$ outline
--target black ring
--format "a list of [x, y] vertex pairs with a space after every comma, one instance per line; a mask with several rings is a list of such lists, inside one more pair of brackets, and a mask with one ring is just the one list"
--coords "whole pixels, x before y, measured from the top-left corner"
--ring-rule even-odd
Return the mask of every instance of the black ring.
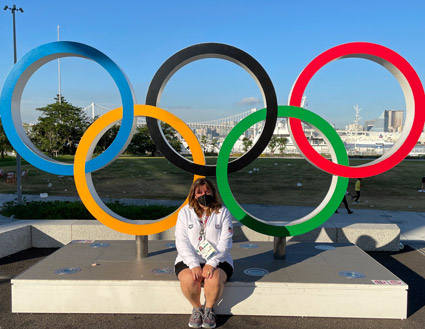
[[[166, 84], [173, 74], [182, 67], [191, 62], [205, 58], [218, 58], [228, 60], [237, 64], [246, 70], [255, 79], [261, 90], [265, 99], [267, 110], [266, 121], [262, 132], [258, 140], [255, 144], [249, 151], [239, 158], [229, 163], [228, 171], [229, 173], [237, 171], [243, 168], [252, 162], [264, 151], [273, 135], [278, 115], [278, 107], [276, 94], [272, 83], [268, 75], [262, 66], [251, 56], [245, 52], [239, 49], [229, 45], [216, 43], [204, 43], [194, 45], [184, 49], [174, 54], [159, 68], [151, 82], [147, 93], [146, 100], [147, 105], [157, 106], [159, 102], [162, 92]], [[179, 154], [169, 145], [160, 128], [157, 119], [146, 117], [147, 126], [154, 142], [165, 158], [178, 167], [190, 173], [205, 176], [216, 176], [216, 165], [198, 165], [186, 159]]]

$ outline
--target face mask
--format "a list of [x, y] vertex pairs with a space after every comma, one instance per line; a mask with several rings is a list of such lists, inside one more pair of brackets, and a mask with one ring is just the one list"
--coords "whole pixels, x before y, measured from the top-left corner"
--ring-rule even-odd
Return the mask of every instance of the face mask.
[[207, 207], [211, 204], [213, 200], [213, 196], [211, 195], [205, 194], [203, 195], [198, 197], [197, 200], [200, 205]]

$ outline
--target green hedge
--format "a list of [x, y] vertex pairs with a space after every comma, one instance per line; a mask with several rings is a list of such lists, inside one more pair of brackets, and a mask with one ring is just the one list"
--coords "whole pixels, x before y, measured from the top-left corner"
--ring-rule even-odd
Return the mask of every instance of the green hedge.
[[[81, 202], [55, 201], [49, 201], [45, 202], [41, 201], [37, 201], [29, 202], [24, 205], [18, 205], [16, 202], [12, 201], [4, 203], [0, 210], [0, 214], [7, 217], [13, 216], [19, 219], [94, 219]], [[106, 203], [106, 205], [116, 213], [128, 219], [159, 219], [175, 211], [179, 207], [173, 206], [147, 205], [145, 206], [123, 204], [118, 202]]]

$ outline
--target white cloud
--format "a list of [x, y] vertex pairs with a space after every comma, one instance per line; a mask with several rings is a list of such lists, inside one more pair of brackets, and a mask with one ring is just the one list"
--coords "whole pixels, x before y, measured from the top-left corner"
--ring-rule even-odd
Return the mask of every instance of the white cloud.
[[261, 100], [257, 98], [253, 97], [246, 97], [248, 98], [244, 98], [237, 103], [237, 105], [248, 105], [253, 106], [257, 104], [261, 103]]

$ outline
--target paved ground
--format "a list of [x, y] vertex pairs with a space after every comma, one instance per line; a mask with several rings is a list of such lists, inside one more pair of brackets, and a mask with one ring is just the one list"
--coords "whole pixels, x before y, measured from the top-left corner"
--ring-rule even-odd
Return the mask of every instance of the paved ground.
[[[414, 212], [371, 210], [355, 210], [354, 214], [348, 215], [344, 209], [340, 209], [340, 213], [333, 216], [329, 221], [341, 221], [354, 223], [369, 222], [395, 223], [400, 226], [405, 247], [402, 251], [396, 253], [380, 252], [368, 253], [374, 258], [409, 285], [408, 310], [408, 320], [346, 319], [324, 318], [232, 316], [220, 316], [218, 322], [218, 327], [231, 329], [268, 328], [345, 328], [349, 329], [382, 328], [421, 329], [425, 328], [425, 214]], [[0, 259], [0, 329], [21, 328], [125, 328], [187, 328], [188, 316], [178, 315], [159, 315], [71, 314], [12, 314], [10, 308], [10, 279], [54, 251], [54, 249], [30, 249], [14, 255]], [[265, 214], [266, 218], [271, 220], [276, 219], [279, 214], [288, 213], [298, 216], [308, 212], [309, 208], [299, 207], [282, 207], [249, 205], [245, 207], [251, 212]], [[6, 201], [8, 195], [2, 195], [0, 199], [0, 203]], [[0, 220], [0, 225], [12, 219], [4, 218]]]
[[[378, 252], [369, 254], [394, 273], [409, 285], [408, 320], [343, 319], [329, 318], [272, 317], [246, 316], [219, 316], [218, 327], [231, 329], [270, 328], [331, 328], [364, 329], [368, 328], [375, 329], [381, 328], [392, 329], [423, 329], [425, 322], [425, 255], [407, 246], [399, 253]], [[11, 256], [0, 259], [0, 329], [23, 328], [123, 328], [129, 329], [136, 328], [187, 328], [188, 315], [146, 315], [98, 314], [12, 314], [10, 310], [10, 278], [20, 273], [55, 250], [52, 249], [31, 249]]]

